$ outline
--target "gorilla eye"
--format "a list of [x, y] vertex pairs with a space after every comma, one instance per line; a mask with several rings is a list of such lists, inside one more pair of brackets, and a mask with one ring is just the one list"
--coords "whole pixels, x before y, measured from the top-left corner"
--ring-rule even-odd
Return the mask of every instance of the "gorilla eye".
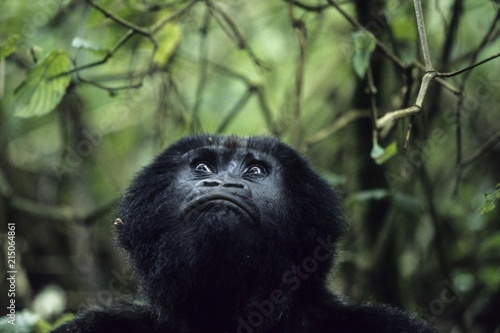
[[267, 173], [267, 169], [266, 171], [265, 167], [258, 165], [252, 165], [245, 170], [244, 174], [249, 175], [266, 175]]
[[209, 164], [203, 162], [196, 164], [196, 166], [194, 168], [195, 171], [206, 173], [213, 173], [211, 166]]

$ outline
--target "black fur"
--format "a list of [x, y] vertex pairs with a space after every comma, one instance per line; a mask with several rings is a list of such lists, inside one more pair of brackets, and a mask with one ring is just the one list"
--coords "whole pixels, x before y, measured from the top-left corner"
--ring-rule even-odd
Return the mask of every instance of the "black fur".
[[298, 153], [276, 139], [256, 137], [245, 138], [202, 135], [185, 138], [169, 147], [136, 177], [122, 201], [120, 217], [124, 224], [117, 224], [118, 242], [129, 254], [137, 273], [144, 304], [120, 304], [112, 308], [89, 312], [53, 332], [95, 332], [249, 333], [342, 332], [427, 333], [436, 332], [425, 323], [399, 310], [382, 305], [351, 304], [341, 300], [325, 288], [325, 278], [333, 263], [337, 241], [342, 236], [345, 226], [340, 200], [327, 183], [316, 174]]

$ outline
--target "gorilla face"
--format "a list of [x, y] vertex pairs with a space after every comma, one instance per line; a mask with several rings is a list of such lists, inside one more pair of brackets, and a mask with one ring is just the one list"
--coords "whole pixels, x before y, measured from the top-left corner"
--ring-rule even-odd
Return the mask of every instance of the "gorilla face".
[[180, 207], [179, 220], [191, 223], [214, 223], [218, 221], [223, 224], [230, 223], [246, 223], [255, 226], [261, 224], [261, 214], [268, 216], [273, 215], [266, 202], [276, 201], [280, 194], [275, 185], [282, 183], [279, 173], [272, 169], [278, 165], [272, 157], [252, 149], [232, 151], [228, 148], [219, 147], [211, 149], [205, 148], [195, 149], [183, 155], [179, 165], [179, 180], [177, 187], [179, 195], [185, 198]]
[[[177, 142], [160, 155], [135, 178], [121, 205], [121, 217], [124, 225], [118, 225], [118, 241], [129, 253], [138, 273], [142, 291], [148, 302], [161, 318], [167, 312], [176, 317], [193, 315], [213, 321], [214, 316], [227, 323], [251, 308], [252, 300], [266, 299], [275, 290], [283, 291], [285, 299], [290, 302], [300, 294], [321, 285], [331, 263], [331, 259], [318, 263], [311, 277], [300, 281], [300, 288], [294, 289], [291, 282], [297, 266], [306, 258], [311, 257], [318, 246], [318, 238], [329, 239], [328, 245], [332, 248], [344, 227], [339, 201], [328, 185], [313, 172], [305, 161], [293, 149], [272, 138], [243, 138], [220, 136], [194, 136]], [[288, 302], [282, 302], [281, 307], [289, 306]]]

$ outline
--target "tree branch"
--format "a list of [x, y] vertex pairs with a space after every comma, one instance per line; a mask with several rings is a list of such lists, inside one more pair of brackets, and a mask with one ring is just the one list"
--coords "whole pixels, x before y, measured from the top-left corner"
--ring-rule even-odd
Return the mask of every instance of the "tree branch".
[[427, 40], [426, 35], [424, 19], [421, 2], [421, 0], [414, 0], [414, 4], [417, 24], [418, 32], [424, 59], [425, 66], [426, 72], [430, 72], [434, 70], [431, 59]]
[[468, 158], [462, 161], [461, 162], [460, 167], [465, 167], [471, 164], [481, 157], [487, 152], [493, 148], [496, 144], [500, 142], [500, 131], [499, 131], [487, 141], [482, 145], [475, 150]]
[[481, 65], [499, 57], [500, 57], [500, 53], [498, 53], [485, 59], [479, 62], [456, 71], [452, 72], [445, 73], [437, 72], [437, 77], [449, 78], [463, 73], [473, 69]]

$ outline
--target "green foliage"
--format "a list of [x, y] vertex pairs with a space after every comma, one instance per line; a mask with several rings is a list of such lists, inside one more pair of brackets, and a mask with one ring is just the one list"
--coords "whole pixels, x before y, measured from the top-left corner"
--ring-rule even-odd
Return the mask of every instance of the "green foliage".
[[26, 118], [44, 115], [54, 110], [63, 97], [69, 84], [71, 79], [69, 75], [63, 75], [58, 77], [57, 75], [71, 70], [71, 62], [67, 54], [62, 51], [52, 51], [47, 57], [42, 60], [30, 70], [25, 80], [16, 90], [16, 100], [14, 106], [14, 115], [19, 117]]
[[34, 333], [47, 333], [51, 331], [53, 329], [63, 324], [68, 321], [75, 319], [75, 315], [71, 313], [66, 313], [58, 318], [53, 324], [51, 324], [44, 320], [40, 320], [36, 322], [34, 329]]
[[157, 65], [161, 68], [165, 68], [174, 52], [177, 47], [181, 41], [182, 36], [180, 26], [175, 23], [171, 23], [163, 26], [155, 35], [158, 41], [158, 48], [155, 53], [153, 61]]
[[490, 290], [494, 292], [497, 291], [500, 286], [500, 267], [496, 266], [486, 266], [479, 269], [478, 275], [481, 282], [485, 284]]
[[477, 209], [477, 212], [482, 215], [494, 210], [496, 206], [496, 201], [500, 199], [500, 183], [498, 184], [497, 184], [496, 188], [493, 192], [485, 194], [485, 203]]
[[369, 67], [372, 54], [376, 47], [376, 42], [374, 37], [371, 33], [364, 31], [357, 31], [352, 34], [354, 45], [354, 52], [352, 60], [353, 67], [355, 72], [360, 79], [364, 78]]
[[17, 44], [20, 40], [20, 36], [16, 34], [9, 36], [4, 42], [0, 44], [0, 60], [1, 60], [6, 57], [13, 53], [16, 49], [17, 48]]
[[[242, 135], [274, 135], [298, 145], [334, 188], [338, 188], [347, 199], [355, 243], [350, 254], [374, 262], [382, 262], [390, 254], [419, 274], [414, 289], [424, 291], [417, 301], [411, 299], [412, 290], [397, 290], [409, 305], [418, 308], [438, 296], [443, 267], [437, 258], [446, 262], [454, 282], [472, 291], [445, 309], [445, 318], [462, 318], [456, 307], [476, 312], [477, 297], [499, 288], [498, 254], [500, 250], [500, 237], [496, 221], [500, 196], [500, 185], [493, 191], [488, 187], [498, 182], [499, 168], [492, 164], [495, 154], [487, 154], [463, 173], [456, 196], [452, 188], [457, 179], [454, 171], [457, 149], [454, 111], [458, 98], [433, 80], [421, 114], [415, 116], [406, 154], [396, 151], [408, 128], [408, 119], [399, 119], [379, 142], [370, 142], [371, 128], [361, 126], [369, 110], [352, 102], [371, 97], [363, 93], [367, 72], [376, 51], [378, 68], [373, 68], [379, 114], [410, 106], [415, 100], [423, 73], [412, 65], [422, 61], [412, 1], [389, 0], [373, 13], [369, 7], [377, 2], [366, 2], [368, 20], [361, 24], [371, 32], [357, 31], [332, 7], [317, 12], [283, 1], [200, 1], [180, 13], [190, 1], [95, 0], [108, 14], [99, 11], [87, 1], [0, 1], [0, 153], [5, 166], [0, 173], [16, 195], [43, 205], [72, 209], [85, 218], [94, 243], [104, 255], [96, 264], [96, 275], [105, 277], [116, 263], [110, 253], [109, 229], [113, 218], [95, 218], [96, 208], [113, 201], [123, 192], [133, 174], [169, 143], [182, 136], [199, 132], [217, 132]], [[460, 24], [449, 46], [444, 46], [454, 8], [449, 2], [424, 4], [429, 47], [436, 71], [455, 71], [471, 64], [471, 55], [479, 50], [477, 61], [499, 52], [494, 26], [497, 9], [493, 1], [465, 3], [459, 14]], [[64, 263], [49, 279], [70, 289], [79, 290], [81, 277], [69, 280], [72, 273], [63, 270], [76, 264], [73, 255], [84, 247], [61, 249], [75, 233], [75, 221], [54, 221], [45, 216], [10, 206], [10, 198], [5, 201], [24, 229], [18, 234], [29, 247], [18, 255], [40, 256], [40, 261], [20, 260], [30, 278], [41, 271], [53, 272], [48, 255]], [[498, 76], [500, 61], [496, 59], [445, 82], [458, 89], [463, 78], [465, 99], [461, 128], [463, 158], [500, 129], [494, 110], [498, 109]], [[387, 253], [379, 253], [358, 240], [375, 237], [368, 228], [376, 218], [398, 230], [383, 237], [398, 237], [399, 243]], [[380, 290], [384, 283], [365, 285], [349, 277], [344, 282], [349, 290]], [[405, 71], [375, 45], [375, 37], [408, 66]], [[297, 20], [305, 25], [304, 50], [292, 23]], [[33, 49], [48, 54], [31, 69]], [[355, 19], [361, 5], [343, 6]], [[45, 333], [51, 323], [39, 321], [34, 329]], [[142, 30], [130, 37], [131, 28], [119, 23], [121, 19]], [[148, 30], [176, 14], [175, 18], [156, 30]], [[57, 77], [62, 72], [73, 70], [73, 66], [80, 67], [78, 73]], [[33, 324], [19, 323], [18, 329], [34, 330]], [[321, 1], [300, 1], [310, 7], [319, 6]], [[488, 47], [478, 49], [481, 40], [488, 40]], [[448, 60], [442, 65], [445, 49], [449, 49]], [[305, 53], [303, 66], [299, 66], [301, 50]], [[0, 332], [11, 327], [0, 323]], [[321, 140], [312, 140], [321, 132]]]

